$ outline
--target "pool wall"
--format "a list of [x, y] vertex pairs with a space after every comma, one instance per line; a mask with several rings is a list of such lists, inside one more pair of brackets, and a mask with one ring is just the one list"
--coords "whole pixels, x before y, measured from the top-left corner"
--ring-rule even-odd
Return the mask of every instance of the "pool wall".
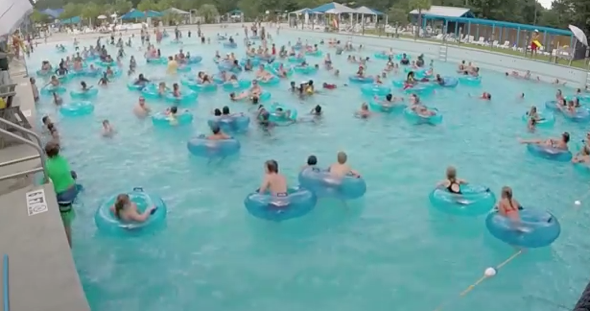
[[474, 63], [481, 68], [500, 72], [523, 71], [530, 70], [533, 77], [539, 76], [543, 82], [553, 83], [558, 78], [561, 83], [566, 82], [569, 87], [582, 88], [588, 83], [588, 71], [571, 67], [504, 54], [495, 52], [456, 46], [446, 45], [423, 41], [415, 41], [408, 39], [399, 39], [380, 37], [368, 35], [364, 36], [358, 35], [327, 33], [323, 32], [298, 30], [289, 28], [284, 30], [295, 36], [300, 36], [304, 41], [312, 38], [325, 39], [337, 37], [342, 41], [344, 37], [352, 42], [356, 48], [360, 44], [371, 49], [386, 50], [391, 48], [396, 52], [406, 52], [410, 54], [418, 54], [423, 53], [426, 57], [441, 61], [440, 55], [441, 49], [447, 48], [447, 62], [459, 62], [463, 60]]

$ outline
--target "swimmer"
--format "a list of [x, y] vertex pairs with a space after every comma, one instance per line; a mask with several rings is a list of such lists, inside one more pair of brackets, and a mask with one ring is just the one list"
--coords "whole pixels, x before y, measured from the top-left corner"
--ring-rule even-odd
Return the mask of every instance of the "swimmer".
[[467, 183], [465, 180], [457, 178], [457, 172], [455, 167], [451, 166], [449, 166], [446, 170], [446, 179], [442, 181], [437, 184], [437, 188], [442, 188], [446, 189], [449, 193], [456, 194], [462, 194], [460, 186]]
[[212, 135], [208, 135], [207, 139], [212, 140], [223, 140], [230, 139], [231, 137], [222, 132], [219, 126], [220, 125], [214, 124], [211, 127]]
[[511, 188], [507, 186], [504, 186], [501, 191], [501, 198], [497, 205], [497, 207], [499, 214], [512, 220], [515, 227], [513, 229], [522, 233], [525, 233], [529, 231], [527, 228], [519, 227], [520, 221], [519, 210], [523, 209], [522, 208], [518, 201], [513, 198], [513, 193]]
[[380, 100], [378, 96], [374, 96], [374, 98], [375, 102], [379, 103], [384, 111], [388, 111], [395, 106], [398, 106], [394, 103], [401, 101], [405, 101], [403, 97], [395, 97], [391, 94], [387, 94], [384, 100]]
[[102, 123], [102, 132], [101, 132], [103, 137], [111, 137], [115, 134], [115, 130], [114, 129], [108, 120], [105, 119]]
[[527, 113], [528, 118], [527, 125], [529, 129], [530, 130], [534, 130], [536, 125], [538, 122], [543, 120], [543, 118], [541, 118], [537, 111], [537, 108], [534, 106], [532, 106], [530, 110]]
[[351, 175], [357, 178], [361, 177], [359, 173], [354, 170], [347, 164], [346, 165], [347, 159], [347, 153], [340, 151], [337, 155], [337, 162], [331, 165], [328, 170], [330, 175], [338, 178], [342, 178], [348, 175]]
[[[486, 100], [490, 100], [492, 99], [492, 95], [490, 93], [484, 92], [477, 98], [479, 99]], [[471, 97], [471, 94], [468, 94], [469, 97]]]
[[143, 213], [140, 213], [136, 204], [130, 200], [129, 194], [119, 194], [117, 197], [114, 205], [110, 207], [111, 211], [119, 221], [126, 223], [142, 223], [148, 220], [151, 215], [156, 211], [157, 207], [153, 206], [148, 207]]
[[47, 126], [47, 130], [48, 130], [51, 136], [51, 141], [58, 145], [60, 144], [60, 137], [58, 132], [54, 124], [53, 123], [49, 123]]
[[586, 145], [584, 145], [578, 153], [573, 157], [572, 162], [573, 163], [577, 163], [590, 164], [590, 147], [589, 147]]
[[359, 118], [365, 119], [371, 116], [372, 116], [372, 114], [369, 110], [368, 106], [364, 101], [361, 105], [361, 107], [354, 115]]
[[167, 73], [170, 74], [177, 74], [178, 64], [171, 55], [168, 59], [167, 69]]
[[288, 195], [287, 188], [287, 183], [286, 179], [283, 175], [279, 173], [279, 166], [276, 160], [269, 160], [264, 163], [265, 169], [265, 175], [261, 184], [258, 190], [259, 194], [264, 194], [268, 191], [274, 196], [281, 197], [285, 197]]
[[166, 110], [167, 120], [169, 121], [170, 125], [174, 126], [178, 125], [178, 119], [177, 117], [178, 109], [176, 106], [172, 106], [172, 107]]
[[317, 157], [314, 155], [309, 155], [307, 159], [306, 165], [302, 166], [301, 170], [304, 170], [308, 168], [317, 169]]
[[52, 93], [53, 97], [53, 101], [56, 106], [58, 106], [62, 104], [63, 103], [63, 99], [55, 92]]
[[560, 138], [538, 139], [523, 140], [519, 140], [521, 144], [534, 144], [541, 145], [543, 146], [560, 150], [568, 150], [568, 143], [570, 140], [570, 134], [567, 132], [563, 132]]
[[144, 118], [148, 115], [150, 114], [151, 110], [145, 103], [145, 98], [142, 96], [140, 96], [137, 104], [134, 108], [133, 111], [136, 116], [140, 118]]

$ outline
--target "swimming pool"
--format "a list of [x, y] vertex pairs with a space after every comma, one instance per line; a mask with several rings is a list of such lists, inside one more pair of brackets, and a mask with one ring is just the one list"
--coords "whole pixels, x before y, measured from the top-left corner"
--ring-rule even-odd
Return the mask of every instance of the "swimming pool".
[[[364, 99], [357, 85], [341, 86], [356, 66], [346, 63], [343, 56], [331, 56], [342, 77], [336, 79], [322, 70], [312, 77], [317, 82], [334, 82], [340, 87], [301, 103], [286, 92], [288, 82], [270, 88], [273, 100], [299, 108], [300, 115], [320, 103], [327, 114], [320, 125], [300, 124], [275, 129], [270, 137], [252, 126], [248, 134], [240, 137], [242, 147], [238, 161], [209, 165], [190, 155], [185, 146], [188, 139], [206, 131], [211, 109], [228, 104], [234, 111], [246, 111], [248, 105], [229, 102], [226, 91], [199, 94], [198, 104], [189, 107], [195, 116], [192, 126], [169, 130], [154, 128], [150, 120], [137, 120], [131, 112], [139, 94], [126, 89], [124, 76], [97, 95], [93, 115], [72, 118], [62, 117], [46, 98], [38, 105], [39, 115], [47, 114], [58, 120], [64, 151], [87, 190], [81, 195], [74, 224], [74, 258], [92, 310], [277, 310], [325, 309], [330, 310], [434, 310], [440, 303], [449, 301], [444, 310], [497, 310], [501, 308], [555, 310], [554, 303], [572, 306], [587, 279], [586, 224], [581, 221], [588, 212], [571, 213], [574, 201], [585, 196], [587, 177], [577, 173], [570, 164], [547, 161], [529, 155], [516, 137], [531, 137], [520, 118], [532, 103], [541, 108], [546, 100], [553, 98], [555, 87], [506, 79], [500, 74], [485, 70], [481, 87], [457, 86], [423, 100], [441, 111], [445, 119], [436, 127], [411, 125], [400, 115], [380, 115], [365, 121], [351, 116]], [[452, 218], [433, 209], [427, 198], [435, 183], [443, 179], [446, 165], [456, 165], [462, 178], [487, 185], [497, 194], [502, 185], [511, 185], [522, 205], [551, 209], [561, 221], [562, 235], [551, 247], [528, 251], [502, 269], [498, 276], [482, 284], [464, 298], [452, 299], [481, 276], [485, 268], [502, 262], [514, 252], [512, 248], [492, 238], [484, 227], [485, 216], [470, 218]], [[330, 165], [340, 149], [348, 152], [350, 163], [364, 175], [368, 189], [364, 199], [349, 203], [347, 207], [334, 200], [320, 200], [315, 210], [304, 217], [277, 224], [250, 217], [242, 203], [247, 194], [259, 186], [264, 161], [273, 157], [294, 185], [300, 168], [309, 154], [317, 155], [321, 165]], [[94, 223], [94, 213], [102, 201], [115, 193], [137, 186], [161, 195], [168, 205], [167, 228], [158, 233], [125, 239], [99, 234]], [[216, 72], [212, 59], [215, 50], [226, 51], [221, 44], [202, 45], [194, 38], [185, 40], [184, 50], [203, 57], [201, 69]], [[539, 128], [537, 134], [544, 137], [570, 130], [573, 142], [582, 138], [584, 126], [558, 119], [554, 128]], [[63, 54], [55, 55], [53, 45], [40, 46], [29, 63], [32, 68], [47, 57], [54, 65]], [[135, 50], [140, 72], [163, 77], [165, 67], [145, 65], [141, 52]], [[103, 139], [99, 134], [102, 119], [109, 119], [118, 131], [113, 139]], [[277, 45], [294, 42], [302, 33], [283, 31]], [[453, 76], [456, 64], [435, 62], [436, 70]], [[478, 95], [485, 90], [494, 94], [491, 104], [466, 95]], [[171, 54], [179, 47], [162, 43], [163, 55]], [[153, 109], [164, 109], [169, 104], [147, 101]], [[376, 73], [382, 66], [369, 65], [369, 73]], [[526, 93], [526, 101], [516, 99], [520, 92]], [[361, 54], [372, 56], [377, 50], [367, 50]], [[217, 31], [205, 30], [212, 39]], [[307, 79], [295, 74], [294, 81]], [[311, 41], [316, 34], [304, 35]]]

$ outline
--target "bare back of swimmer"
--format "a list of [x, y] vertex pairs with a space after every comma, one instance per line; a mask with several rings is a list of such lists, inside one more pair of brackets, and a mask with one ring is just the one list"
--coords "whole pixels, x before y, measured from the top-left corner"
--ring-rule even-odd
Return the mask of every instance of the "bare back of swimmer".
[[341, 178], [345, 177], [347, 175], [351, 174], [355, 176], [356, 177], [360, 177], [360, 175], [355, 171], [347, 164], [346, 165], [347, 157], [347, 156], [345, 152], [339, 152], [337, 155], [337, 163], [332, 164], [329, 169], [330, 174], [333, 176]]

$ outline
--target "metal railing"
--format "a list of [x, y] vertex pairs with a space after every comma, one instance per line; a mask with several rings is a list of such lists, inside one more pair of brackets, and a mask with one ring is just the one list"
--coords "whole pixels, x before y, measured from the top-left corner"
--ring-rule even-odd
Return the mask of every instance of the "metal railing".
[[[0, 128], [0, 135], [6, 136], [32, 147], [39, 153], [36, 155], [24, 157], [0, 163], [0, 168], [15, 164], [37, 159], [40, 159], [41, 165], [40, 167], [2, 176], [0, 176], [0, 181], [6, 180], [40, 172], [43, 174], [43, 183], [47, 182], [46, 167], [45, 161], [46, 159], [45, 154], [41, 146], [41, 138], [34, 132], [11, 122], [0, 117], [0, 123], [13, 128], [17, 131], [21, 132], [25, 135], [20, 136]], [[25, 138], [27, 135], [35, 140], [35, 141]]]

